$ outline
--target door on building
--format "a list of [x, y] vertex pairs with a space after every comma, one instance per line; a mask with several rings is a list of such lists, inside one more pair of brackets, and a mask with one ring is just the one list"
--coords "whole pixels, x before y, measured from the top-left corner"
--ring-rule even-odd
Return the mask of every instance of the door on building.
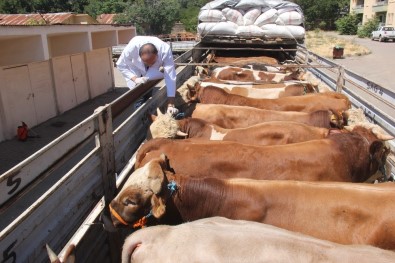
[[59, 112], [62, 113], [68, 110], [73, 108], [79, 104], [89, 99], [89, 89], [86, 71], [84, 56], [83, 54], [78, 54], [76, 55], [68, 56], [56, 57], [52, 59], [53, 66], [54, 78], [56, 89], [56, 94], [58, 105]]
[[28, 65], [24, 65], [10, 68], [4, 68], [2, 73], [4, 82], [2, 84], [1, 91], [2, 107], [4, 111], [5, 120], [4, 135], [6, 139], [12, 139], [16, 134], [17, 127], [24, 121], [29, 127], [37, 125], [36, 111], [34, 103], [34, 94], [31, 88]]

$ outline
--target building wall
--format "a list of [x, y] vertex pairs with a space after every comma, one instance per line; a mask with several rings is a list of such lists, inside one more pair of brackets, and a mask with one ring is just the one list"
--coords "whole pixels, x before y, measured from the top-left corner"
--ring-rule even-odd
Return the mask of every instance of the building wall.
[[395, 9], [395, 0], [387, 0], [383, 1], [375, 0], [350, 0], [350, 13], [354, 12], [358, 14], [358, 13], [362, 13], [362, 24], [365, 24], [369, 20], [375, 17], [380, 18], [378, 17], [383, 16], [382, 19], [386, 25], [390, 25], [395, 26], [395, 21], [394, 17]]
[[0, 140], [11, 139], [16, 135], [16, 129], [23, 121], [27, 123], [29, 127], [33, 127], [47, 120], [75, 107], [91, 98], [93, 98], [106, 92], [113, 88], [113, 77], [110, 71], [112, 69], [111, 48], [103, 48], [84, 53], [56, 57], [49, 60], [35, 63], [22, 64], [14, 67], [9, 67], [5, 66], [0, 68], [0, 83], [4, 83], [0, 87], [0, 97], [1, 101], [0, 105], [2, 113], [0, 126], [1, 130], [0, 135]]
[[23, 120], [30, 128], [75, 107], [86, 101], [104, 93], [114, 88], [114, 78], [112, 70], [112, 47], [132, 38], [136, 33], [135, 28], [131, 27], [126, 28], [98, 25], [85, 25], [68, 26], [40, 26], [2, 27], [0, 33], [0, 141], [15, 138], [17, 128]]

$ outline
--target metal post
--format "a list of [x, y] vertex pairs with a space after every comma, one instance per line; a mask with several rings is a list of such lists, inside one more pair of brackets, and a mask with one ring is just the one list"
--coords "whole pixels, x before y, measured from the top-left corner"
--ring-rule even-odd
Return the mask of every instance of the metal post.
[[339, 72], [336, 84], [336, 92], [341, 93], [342, 91], [342, 89], [345, 83], [344, 78], [344, 68], [341, 66], [339, 66], [338, 70]]

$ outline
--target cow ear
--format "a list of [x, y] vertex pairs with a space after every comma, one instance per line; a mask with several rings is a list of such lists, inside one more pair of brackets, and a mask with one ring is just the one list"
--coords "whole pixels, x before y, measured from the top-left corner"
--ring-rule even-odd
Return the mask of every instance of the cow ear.
[[156, 218], [160, 218], [165, 214], [166, 210], [166, 206], [163, 198], [156, 196], [158, 195], [153, 195], [151, 199], [152, 213], [152, 215]]
[[382, 142], [377, 140], [373, 142], [372, 143], [370, 146], [370, 150], [369, 148], [370, 155], [374, 156], [376, 153], [380, 152], [383, 147], [384, 147]]
[[156, 163], [155, 165], [156, 166], [151, 169], [150, 170], [150, 174], [148, 175], [149, 185], [150, 189], [152, 190], [154, 194], [158, 194], [161, 192], [163, 183], [164, 181], [164, 176], [162, 168], [160, 165], [161, 164]]
[[156, 115], [150, 114], [150, 118], [153, 123], [156, 119], [158, 117]]
[[161, 116], [165, 114], [164, 113], [163, 114], [159, 108], [157, 108], [157, 116]]

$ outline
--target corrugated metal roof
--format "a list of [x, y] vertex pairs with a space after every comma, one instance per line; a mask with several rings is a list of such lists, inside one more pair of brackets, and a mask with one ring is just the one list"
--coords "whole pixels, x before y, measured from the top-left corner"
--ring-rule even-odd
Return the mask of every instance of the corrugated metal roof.
[[117, 14], [100, 14], [102, 15], [98, 15], [96, 19], [100, 24], [113, 24], [114, 22], [113, 20], [116, 15]]
[[65, 22], [65, 21], [74, 15], [71, 13], [49, 13], [47, 14], [0, 14], [0, 25], [26, 25], [49, 24], [61, 24]]

